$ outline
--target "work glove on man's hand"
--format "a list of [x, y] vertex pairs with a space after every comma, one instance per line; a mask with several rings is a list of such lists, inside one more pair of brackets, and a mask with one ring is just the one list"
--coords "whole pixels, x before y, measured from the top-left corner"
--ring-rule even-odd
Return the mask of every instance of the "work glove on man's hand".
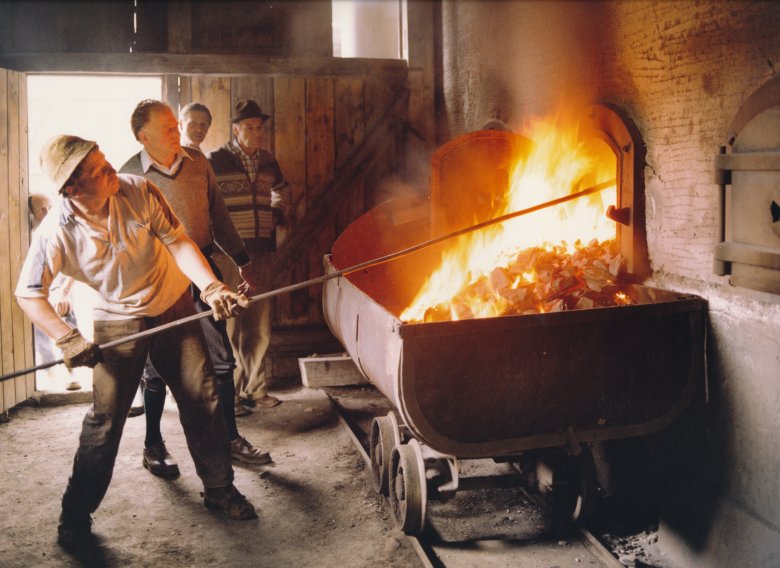
[[227, 319], [237, 315], [247, 308], [249, 301], [245, 295], [233, 292], [223, 283], [219, 281], [213, 281], [203, 289], [200, 296], [202, 301], [210, 306], [213, 311], [213, 316], [216, 321]]
[[87, 340], [82, 336], [78, 329], [73, 328], [65, 335], [56, 341], [56, 346], [62, 350], [64, 363], [70, 369], [81, 366], [94, 367], [100, 360], [100, 348]]

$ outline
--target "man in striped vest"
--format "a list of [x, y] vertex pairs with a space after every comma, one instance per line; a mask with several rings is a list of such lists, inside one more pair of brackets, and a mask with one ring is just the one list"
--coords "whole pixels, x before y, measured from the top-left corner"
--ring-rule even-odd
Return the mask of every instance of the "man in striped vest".
[[[241, 100], [236, 105], [231, 119], [233, 138], [217, 150], [209, 154], [209, 159], [217, 178], [218, 185], [234, 223], [251, 252], [254, 272], [259, 275], [270, 265], [271, 255], [275, 249], [276, 226], [287, 222], [290, 214], [289, 186], [273, 154], [263, 148], [263, 128], [269, 117], [254, 100]], [[253, 303], [240, 319], [235, 319], [228, 327], [237, 358], [236, 392], [242, 405], [252, 407], [273, 407], [280, 403], [279, 399], [268, 394], [265, 358], [271, 335], [271, 300], [267, 299]], [[226, 281], [235, 283], [240, 275], [218, 259], [218, 264], [223, 267]]]

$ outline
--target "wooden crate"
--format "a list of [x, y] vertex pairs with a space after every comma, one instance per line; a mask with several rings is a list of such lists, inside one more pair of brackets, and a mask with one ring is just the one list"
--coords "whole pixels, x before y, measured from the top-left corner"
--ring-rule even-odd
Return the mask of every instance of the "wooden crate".
[[317, 355], [298, 359], [303, 385], [310, 388], [316, 388], [367, 384], [368, 380], [361, 373], [349, 355], [345, 354], [333, 354], [331, 355]]

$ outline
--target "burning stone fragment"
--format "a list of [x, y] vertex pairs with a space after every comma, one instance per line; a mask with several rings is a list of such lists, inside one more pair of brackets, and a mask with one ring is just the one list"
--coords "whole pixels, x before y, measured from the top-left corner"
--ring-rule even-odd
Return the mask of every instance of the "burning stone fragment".
[[[424, 322], [449, 321], [453, 315], [459, 320], [480, 317], [487, 313], [497, 313], [501, 315], [512, 315], [625, 305], [633, 303], [629, 296], [622, 291], [618, 282], [619, 276], [624, 267], [624, 259], [619, 253], [613, 240], [602, 242], [593, 239], [585, 247], [577, 240], [572, 254], [568, 252], [566, 243], [550, 247], [530, 247], [519, 252], [507, 266], [493, 268], [488, 276], [483, 276], [464, 288], [447, 303], [443, 303], [425, 310]], [[485, 309], [487, 303], [496, 310]]]

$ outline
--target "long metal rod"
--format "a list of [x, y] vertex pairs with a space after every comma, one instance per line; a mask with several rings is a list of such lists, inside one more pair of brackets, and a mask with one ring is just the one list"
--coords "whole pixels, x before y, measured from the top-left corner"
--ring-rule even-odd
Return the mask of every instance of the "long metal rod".
[[[364, 269], [382, 264], [432, 246], [444, 241], [493, 225], [602, 191], [615, 185], [617, 180], [613, 179], [574, 193], [524, 209], [520, 210], [452, 232], [387, 255], [363, 262], [335, 272], [253, 296], [248, 299], [250, 303], [270, 298], [308, 287]], [[214, 311], [208, 310], [112, 341], [99, 346], [100, 349], [107, 349], [126, 343], [144, 338], [212, 315]], [[36, 371], [52, 367], [65, 361], [61, 358], [56, 360], [0, 376], [0, 383], [10, 379]]]

